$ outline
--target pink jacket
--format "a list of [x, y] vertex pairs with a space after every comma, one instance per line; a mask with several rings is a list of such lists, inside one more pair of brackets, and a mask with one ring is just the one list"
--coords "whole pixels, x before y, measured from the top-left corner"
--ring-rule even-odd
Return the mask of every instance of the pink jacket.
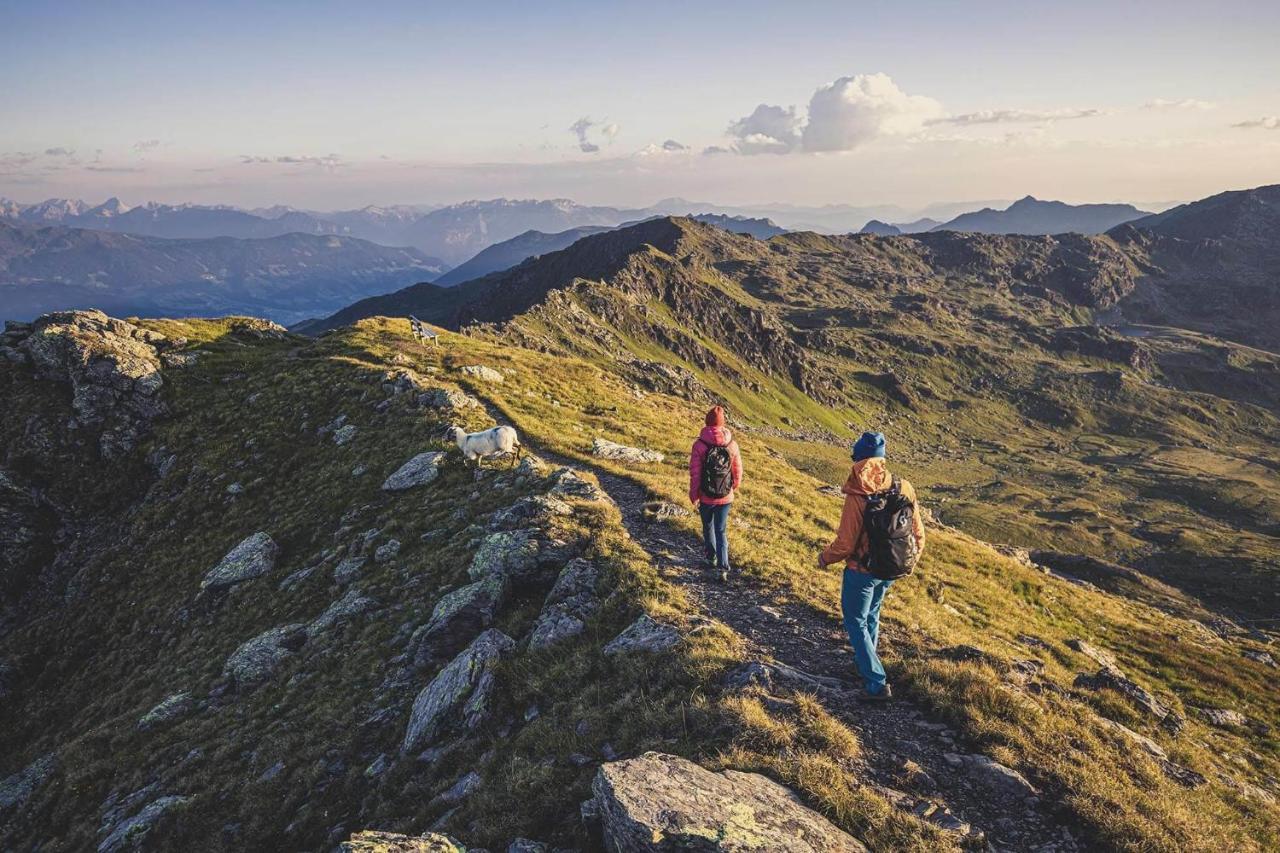
[[698, 440], [693, 445], [690, 456], [690, 477], [689, 498], [692, 503], [701, 503], [709, 505], [721, 505], [731, 503], [734, 498], [734, 493], [718, 498], [702, 495], [700, 488], [703, 464], [710, 445], [727, 445], [731, 456], [732, 487], [735, 492], [739, 488], [742, 476], [742, 465], [738, 446], [732, 437], [731, 431], [727, 427], [707, 426], [702, 429]]

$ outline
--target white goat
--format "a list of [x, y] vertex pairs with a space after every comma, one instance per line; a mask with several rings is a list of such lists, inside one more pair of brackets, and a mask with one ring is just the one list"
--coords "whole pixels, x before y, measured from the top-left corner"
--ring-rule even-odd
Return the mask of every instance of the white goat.
[[474, 433], [468, 433], [458, 426], [449, 426], [446, 436], [456, 443], [463, 454], [465, 462], [477, 461], [490, 456], [511, 456], [513, 467], [521, 457], [522, 449], [516, 430], [510, 426], [500, 426]]

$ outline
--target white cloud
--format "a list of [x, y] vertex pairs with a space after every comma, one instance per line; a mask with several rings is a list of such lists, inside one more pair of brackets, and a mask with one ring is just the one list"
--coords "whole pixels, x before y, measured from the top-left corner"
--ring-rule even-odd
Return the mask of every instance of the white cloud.
[[595, 153], [600, 150], [599, 146], [588, 139], [588, 132], [596, 123], [589, 118], [584, 116], [572, 124], [572, 125], [567, 129], [577, 137], [579, 150], [585, 153]]
[[1242, 128], [1258, 128], [1270, 130], [1275, 130], [1280, 129], [1280, 116], [1273, 116], [1264, 116], [1258, 119], [1244, 121], [1232, 124], [1233, 127]]
[[133, 150], [140, 153], [148, 151], [157, 147], [161, 144], [159, 139], [150, 139], [148, 140], [142, 140], [134, 143]]
[[689, 151], [689, 146], [683, 144], [673, 139], [667, 139], [662, 144], [654, 143], [650, 143], [637, 152], [637, 156], [644, 157], [667, 155], [681, 154]]
[[885, 73], [844, 77], [818, 89], [811, 98], [808, 111], [808, 120], [802, 131], [801, 143], [804, 150], [812, 152], [849, 151], [880, 136], [909, 134], [921, 129], [925, 123], [943, 113], [941, 105], [930, 97], [906, 94]]
[[1085, 109], [1061, 108], [1048, 110], [1007, 109], [987, 110], [932, 119], [929, 124], [977, 125], [988, 124], [1049, 122], [1099, 117], [1108, 114], [1105, 110], [1093, 108]]
[[1206, 110], [1213, 109], [1215, 104], [1209, 101], [1190, 98], [1178, 99], [1171, 99], [1157, 98], [1143, 104], [1143, 109], [1154, 110]]
[[324, 156], [306, 155], [283, 155], [272, 157], [266, 156], [240, 155], [241, 164], [280, 164], [294, 166], [312, 166], [319, 167], [332, 171], [348, 165], [339, 155], [333, 153]]
[[612, 122], [605, 125], [601, 128], [602, 135], [611, 142], [619, 133], [621, 129], [619, 124], [615, 122]]
[[786, 153], [794, 149], [798, 143], [800, 122], [793, 107], [784, 108], [775, 105], [759, 104], [752, 113], [731, 123], [726, 133], [735, 139], [734, 149], [743, 154]]
[[681, 143], [673, 139], [666, 139], [662, 145], [662, 150], [670, 152], [675, 152], [688, 150], [688, 146]]

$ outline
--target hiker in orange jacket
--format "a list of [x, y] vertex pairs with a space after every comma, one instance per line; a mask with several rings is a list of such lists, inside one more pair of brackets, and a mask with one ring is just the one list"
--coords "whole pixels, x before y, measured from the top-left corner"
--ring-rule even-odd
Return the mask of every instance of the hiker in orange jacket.
[[726, 424], [723, 408], [715, 405], [707, 414], [704, 427], [691, 449], [689, 468], [690, 477], [689, 492], [690, 501], [698, 506], [702, 522], [706, 566], [724, 580], [728, 580], [730, 570], [727, 536], [727, 519], [729, 510], [742, 478], [742, 465], [739, 448]]
[[856, 664], [865, 686], [864, 698], [873, 701], [887, 700], [893, 695], [877, 652], [880, 612], [884, 597], [894, 580], [878, 578], [867, 564], [871, 544], [863, 526], [870, 498], [878, 503], [894, 489], [911, 504], [909, 536], [905, 530], [905, 516], [900, 548], [908, 572], [918, 559], [925, 545], [925, 528], [919, 512], [915, 490], [909, 482], [895, 478], [888, 471], [885, 458], [885, 439], [882, 433], [865, 432], [854, 445], [852, 451], [853, 467], [842, 489], [846, 497], [836, 537], [817, 557], [819, 567], [844, 562], [841, 600], [843, 621], [855, 654]]

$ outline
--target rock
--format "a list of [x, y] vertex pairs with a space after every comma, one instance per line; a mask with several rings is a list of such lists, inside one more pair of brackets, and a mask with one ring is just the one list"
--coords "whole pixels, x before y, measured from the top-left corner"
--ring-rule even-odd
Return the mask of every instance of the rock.
[[383, 375], [382, 388], [386, 393], [394, 396], [423, 387], [423, 378], [413, 370], [401, 369], [393, 371], [388, 371]]
[[867, 848], [817, 813], [804, 806], [790, 790], [761, 775], [728, 770], [715, 774], [679, 757], [650, 752], [641, 757], [602, 765], [592, 785], [606, 849], [614, 853], [646, 853], [650, 851], [720, 850], [725, 851], [778, 851], [794, 853], [862, 853]]
[[193, 698], [189, 692], [180, 692], [168, 696], [139, 719], [137, 726], [139, 730], [146, 731], [179, 718], [191, 710], [194, 705]]
[[117, 853], [121, 851], [143, 849], [146, 836], [154, 829], [158, 822], [170, 812], [189, 802], [191, 798], [171, 795], [155, 799], [142, 808], [137, 814], [114, 825], [98, 846], [98, 853]]
[[527, 576], [536, 570], [539, 546], [534, 529], [495, 532], [486, 537], [475, 554], [468, 569], [468, 575], [475, 581], [493, 574], [500, 574], [515, 578]]
[[983, 663], [990, 665], [994, 665], [994, 660], [991, 655], [975, 647], [967, 645], [959, 645], [943, 649], [938, 654], [952, 661], [959, 662]]
[[609, 656], [639, 652], [658, 652], [668, 650], [680, 642], [680, 635], [674, 628], [657, 622], [646, 614], [641, 616], [626, 629], [606, 645], [603, 650], [604, 654]]
[[656, 521], [663, 518], [691, 516], [692, 512], [687, 509], [665, 501], [649, 501], [642, 507], [642, 516], [649, 521]]
[[1073, 638], [1066, 640], [1066, 644], [1074, 650], [1088, 657], [1101, 666], [1114, 670], [1118, 673], [1123, 673], [1117, 661], [1110, 653], [1100, 649], [1080, 639]]
[[595, 613], [598, 608], [596, 593], [598, 581], [598, 570], [590, 561], [576, 557], [563, 568], [544, 602], [543, 609], [530, 636], [529, 649], [541, 649], [582, 633], [585, 627], [584, 621]]
[[462, 410], [481, 406], [477, 399], [459, 390], [440, 387], [429, 389], [416, 398], [417, 404], [422, 407], [446, 410]]
[[270, 678], [287, 657], [296, 652], [306, 641], [306, 625], [295, 623], [272, 628], [240, 645], [227, 660], [224, 666], [224, 674], [233, 679], [238, 686], [254, 686]]
[[730, 688], [739, 689], [756, 686], [767, 691], [771, 689], [773, 684], [773, 673], [769, 667], [758, 661], [750, 661], [736, 668], [726, 676], [725, 685]]
[[1147, 690], [1124, 676], [1113, 668], [1103, 666], [1095, 675], [1079, 674], [1073, 683], [1074, 687], [1092, 690], [1109, 689], [1119, 692], [1144, 711], [1157, 719], [1163, 720], [1170, 715], [1170, 711], [1164, 706]]
[[307, 639], [316, 639], [335, 626], [349, 621], [373, 608], [376, 604], [373, 598], [364, 596], [356, 588], [351, 588], [340, 598], [331, 603], [327, 609], [306, 626]]
[[1237, 711], [1228, 709], [1206, 708], [1197, 709], [1200, 716], [1212, 725], [1222, 728], [1242, 728], [1248, 726], [1248, 718], [1244, 715]]
[[346, 557], [335, 566], [333, 573], [334, 581], [340, 585], [344, 585], [356, 579], [362, 571], [368, 560], [367, 556], [363, 554], [355, 554]]
[[242, 337], [260, 340], [284, 340], [289, 336], [286, 328], [274, 322], [265, 319], [254, 317], [234, 317], [230, 319], [229, 329], [230, 333]]
[[65, 311], [46, 314], [36, 320], [18, 345], [39, 378], [70, 384], [75, 415], [67, 427], [97, 432], [99, 452], [104, 459], [117, 459], [132, 450], [150, 431], [154, 421], [168, 414], [168, 408], [158, 395], [164, 383], [158, 352], [171, 346], [166, 337], [96, 311]]
[[1242, 655], [1246, 658], [1263, 664], [1273, 668], [1277, 668], [1277, 663], [1272, 656], [1268, 652], [1247, 648], [1242, 650]]
[[502, 373], [492, 368], [482, 365], [467, 365], [459, 368], [461, 373], [468, 375], [486, 382], [501, 383], [505, 380]]
[[479, 774], [475, 771], [470, 771], [462, 777], [448, 789], [440, 794], [438, 799], [445, 804], [454, 805], [458, 804], [480, 787], [482, 780]]
[[337, 416], [333, 420], [317, 429], [316, 432], [317, 436], [322, 438], [327, 435], [334, 433], [345, 425], [349, 417], [345, 413]]
[[1164, 749], [1151, 739], [1121, 724], [1104, 717], [1098, 717], [1097, 721], [1100, 726], [1139, 746], [1151, 756], [1158, 759], [1167, 759], [1167, 754]]
[[234, 495], [238, 495], [244, 493], [244, 488], [243, 484], [237, 482], [228, 485], [225, 490], [227, 494]]
[[374, 559], [375, 563], [385, 563], [391, 560], [398, 555], [402, 544], [397, 539], [390, 539], [375, 550], [374, 555]]
[[481, 634], [443, 669], [419, 694], [414, 701], [402, 748], [402, 753], [410, 753], [429, 745], [446, 729], [457, 723], [468, 729], [474, 729], [483, 721], [494, 682], [493, 666], [515, 646], [510, 637], [492, 627]]
[[551, 476], [551, 484], [550, 493], [557, 495], [579, 498], [592, 501], [604, 499], [604, 493], [595, 485], [584, 479], [573, 468], [563, 467], [555, 471]]
[[557, 853], [549, 844], [524, 838], [517, 838], [512, 841], [506, 849], [506, 853]]
[[511, 530], [528, 527], [547, 528], [555, 517], [564, 517], [572, 515], [573, 509], [568, 503], [553, 495], [534, 495], [520, 498], [513, 505], [494, 511], [488, 526], [493, 530]]
[[223, 557], [221, 561], [205, 575], [201, 583], [201, 589], [215, 591], [268, 574], [274, 567], [280, 549], [268, 533], [260, 531], [245, 538]]
[[377, 757], [365, 770], [363, 775], [367, 778], [371, 779], [375, 779], [384, 774], [390, 765], [390, 757], [385, 753], [381, 753]]
[[500, 574], [493, 574], [448, 593], [437, 602], [427, 624], [414, 633], [410, 646], [416, 649], [415, 664], [423, 667], [431, 656], [455, 652], [471, 638], [490, 626], [498, 609], [506, 599], [509, 588], [508, 578]]
[[400, 491], [426, 484], [436, 479], [439, 473], [439, 466], [443, 461], [445, 453], [437, 451], [429, 451], [418, 454], [405, 463], [385, 480], [382, 486], [383, 491]]
[[344, 853], [469, 853], [465, 846], [450, 837], [435, 832], [420, 836], [411, 836], [375, 831], [362, 831], [353, 834], [347, 841], [342, 842], [341, 849]]
[[1008, 796], [1021, 799], [1038, 795], [1036, 789], [1018, 772], [984, 755], [977, 754], [961, 755], [948, 754], [947, 761], [954, 766], [953, 758], [959, 758], [961, 767], [971, 778]]
[[19, 771], [0, 782], [0, 816], [13, 809], [23, 806], [33, 793], [50, 777], [57, 767], [57, 758], [52, 752], [38, 758]]
[[657, 463], [663, 461], [665, 455], [656, 451], [631, 447], [615, 443], [602, 438], [595, 438], [591, 447], [591, 453], [602, 458], [631, 463]]
[[335, 444], [339, 446], [347, 445], [355, 436], [357, 432], [357, 427], [353, 424], [347, 424], [334, 431], [332, 437]]

